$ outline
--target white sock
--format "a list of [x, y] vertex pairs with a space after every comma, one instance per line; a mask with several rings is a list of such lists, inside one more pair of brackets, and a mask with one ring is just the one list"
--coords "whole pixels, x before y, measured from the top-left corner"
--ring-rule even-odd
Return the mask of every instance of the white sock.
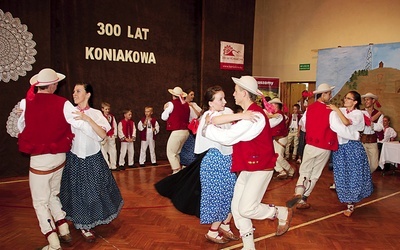
[[253, 231], [251, 231], [241, 236], [243, 244], [243, 248], [241, 249], [250, 250], [255, 250], [255, 245], [254, 240]]
[[354, 205], [352, 204], [348, 204], [347, 206], [349, 211], [354, 211]]
[[277, 211], [277, 215], [276, 216], [278, 220], [279, 225], [285, 225], [286, 223], [287, 218], [288, 214], [288, 209], [286, 207], [280, 206], [276, 206]]
[[221, 223], [220, 227], [224, 230], [229, 232], [230, 231], [230, 227], [229, 223], [227, 224]]
[[218, 230], [214, 231], [209, 230], [207, 234], [209, 236], [213, 238], [217, 238], [217, 239], [221, 238], [219, 235], [219, 234]]
[[64, 223], [59, 226], [58, 227], [59, 232], [61, 236], [62, 236], [66, 235], [70, 233], [68, 223]]
[[61, 249], [60, 241], [59, 240], [58, 236], [56, 232], [55, 232], [51, 233], [51, 234], [47, 236], [47, 241], [48, 239], [50, 249]]

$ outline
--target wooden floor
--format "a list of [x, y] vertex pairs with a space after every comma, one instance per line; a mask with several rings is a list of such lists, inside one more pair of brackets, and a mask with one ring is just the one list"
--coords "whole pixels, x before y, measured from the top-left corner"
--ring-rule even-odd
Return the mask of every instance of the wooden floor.
[[[309, 210], [295, 210], [290, 230], [284, 235], [277, 238], [274, 234], [276, 226], [275, 221], [254, 221], [256, 249], [400, 249], [400, 172], [394, 175], [384, 174], [380, 171], [373, 174], [373, 179], [375, 190], [372, 196], [359, 203], [351, 218], [345, 217], [342, 213], [346, 207], [338, 201], [335, 191], [329, 189], [333, 178], [332, 173], [326, 167], [309, 200], [312, 206]], [[221, 245], [208, 242], [204, 236], [208, 229], [208, 225], [200, 225], [198, 218], [180, 213], [171, 204], [169, 200], [158, 195], [152, 184], [171, 173], [170, 167], [165, 163], [158, 166], [114, 172], [115, 178], [121, 190], [125, 203], [120, 216], [109, 225], [95, 227], [98, 237], [95, 243], [86, 243], [79, 232], [70, 225], [74, 242], [69, 245], [62, 245], [63, 249], [200, 249], [241, 249], [241, 241], [234, 241]], [[31, 201], [27, 177], [0, 180], [0, 249], [34, 249], [47, 244], [46, 240], [40, 232]], [[264, 197], [264, 202], [282, 205], [292, 195], [297, 178], [290, 180], [272, 180]]]

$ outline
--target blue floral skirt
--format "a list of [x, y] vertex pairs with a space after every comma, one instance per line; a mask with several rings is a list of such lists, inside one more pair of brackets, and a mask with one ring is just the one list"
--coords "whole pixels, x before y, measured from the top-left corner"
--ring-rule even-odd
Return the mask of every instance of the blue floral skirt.
[[195, 142], [195, 136], [191, 133], [190, 133], [188, 138], [184, 144], [181, 150], [180, 155], [180, 161], [181, 165], [188, 166], [196, 159], [196, 156], [194, 152]]
[[355, 203], [371, 195], [373, 191], [373, 185], [367, 156], [363, 146], [360, 141], [354, 141], [352, 140], [347, 143], [339, 145], [339, 149], [337, 151], [333, 151], [333, 168], [336, 191], [340, 202], [345, 203]]
[[231, 155], [222, 155], [218, 149], [211, 148], [204, 157], [201, 163], [200, 170], [201, 195], [200, 206], [200, 224], [210, 224], [214, 222], [225, 220], [231, 211], [231, 203], [235, 184], [237, 178], [235, 173], [230, 172], [232, 163]]
[[66, 213], [66, 219], [72, 221], [76, 229], [90, 229], [102, 224], [107, 224], [117, 217], [120, 212], [123, 205], [123, 200], [120, 191], [112, 174], [100, 150], [97, 154], [84, 158], [86, 159], [79, 158], [74, 154], [70, 152], [67, 153], [66, 165], [63, 171], [60, 193], [60, 198], [63, 208]]

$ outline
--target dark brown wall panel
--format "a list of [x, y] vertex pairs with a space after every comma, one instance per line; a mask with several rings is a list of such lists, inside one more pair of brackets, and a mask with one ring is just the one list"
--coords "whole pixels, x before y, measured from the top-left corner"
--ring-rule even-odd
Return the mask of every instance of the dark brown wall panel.
[[[204, 12], [203, 18], [204, 28], [203, 36], [204, 56], [202, 62], [203, 76], [203, 89], [207, 89], [207, 87], [217, 84], [223, 87], [226, 96], [227, 104], [230, 108], [235, 108], [234, 100], [232, 95], [234, 90], [234, 84], [230, 77], [239, 77], [243, 75], [251, 75], [252, 71], [253, 38], [254, 24], [254, 18], [255, 0], [243, 1], [233, 1], [218, 0], [214, 1], [205, 1], [203, 10]], [[219, 70], [220, 41], [225, 41], [243, 44], [245, 49], [244, 54], [244, 71]]]
[[[161, 131], [157, 139], [156, 148], [158, 159], [166, 159], [165, 147], [169, 134], [165, 129], [165, 123], [160, 118], [164, 103], [172, 98], [166, 89], [180, 86], [184, 89], [194, 89], [197, 93], [196, 101], [200, 104], [202, 91], [210, 85], [219, 84], [226, 89], [229, 104], [233, 104], [233, 84], [229, 77], [251, 73], [251, 58], [253, 39], [254, 1], [233, 1], [220, 0], [216, 1], [184, 0], [171, 1], [143, 0], [130, 1], [114, 0], [92, 1], [88, 0], [8, 1], [0, 0], [0, 8], [5, 12], [9, 11], [23, 23], [28, 25], [28, 30], [33, 33], [37, 51], [36, 60], [32, 71], [17, 81], [8, 83], [0, 82], [0, 92], [3, 111], [0, 116], [0, 123], [5, 124], [9, 113], [17, 102], [24, 97], [29, 85], [29, 78], [45, 67], [51, 67], [68, 76], [59, 87], [58, 94], [71, 99], [73, 87], [77, 82], [85, 82], [94, 85], [94, 106], [99, 109], [101, 101], [108, 101], [112, 106], [112, 111], [118, 119], [122, 119], [122, 110], [128, 108], [133, 110], [133, 119], [137, 122], [143, 114], [144, 107], [150, 105], [154, 107], [154, 114], [159, 120]], [[9, 137], [3, 125], [0, 129], [0, 177], [27, 175], [28, 157], [19, 154], [17, 147], [17, 139]], [[230, 71], [219, 70], [219, 40], [231, 41], [245, 44], [245, 72]], [[117, 59], [102, 58], [105, 49], [121, 53]], [[135, 163], [139, 155], [140, 144], [138, 140], [135, 144]], [[153, 56], [149, 63], [142, 59], [144, 54]], [[139, 59], [139, 62], [128, 62], [134, 60]], [[100, 34], [103, 28], [105, 34]], [[138, 28], [141, 32], [135, 33]]]

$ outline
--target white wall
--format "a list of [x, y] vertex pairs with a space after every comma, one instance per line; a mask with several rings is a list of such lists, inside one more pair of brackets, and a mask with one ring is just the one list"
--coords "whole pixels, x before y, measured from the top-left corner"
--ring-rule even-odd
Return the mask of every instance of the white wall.
[[[394, 0], [262, 0], [256, 0], [254, 41], [253, 62], [253, 75], [262, 76], [274, 76], [279, 77], [281, 81], [315, 81], [318, 49], [363, 45], [371, 43], [377, 44], [384, 43], [400, 42], [400, 0]], [[307, 64], [311, 64], [311, 69], [307, 71], [299, 71], [299, 64]]]

